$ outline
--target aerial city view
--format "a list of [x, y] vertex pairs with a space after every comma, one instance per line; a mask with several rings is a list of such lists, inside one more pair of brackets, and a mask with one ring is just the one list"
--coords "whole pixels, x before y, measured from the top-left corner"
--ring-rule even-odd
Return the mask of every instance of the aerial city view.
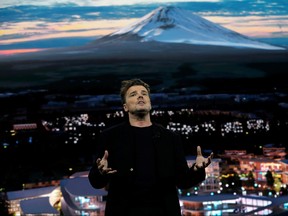
[[[83, 1], [75, 0], [55, 1], [5, 0], [0, 2], [0, 15], [1, 27], [0, 34], [0, 129], [0, 215], [56, 215], [77, 215], [104, 216], [108, 192], [106, 187], [96, 189], [89, 182], [89, 171], [98, 158], [99, 140], [102, 131], [128, 119], [127, 107], [122, 105], [120, 93], [121, 81], [136, 78], [143, 80], [150, 85], [151, 110], [149, 111], [153, 124], [160, 124], [165, 128], [180, 135], [187, 164], [192, 170], [198, 154], [197, 146], [201, 146], [203, 157], [207, 157], [213, 152], [211, 163], [205, 168], [205, 179], [189, 189], [176, 188], [182, 216], [203, 215], [288, 215], [288, 89], [286, 71], [288, 64], [288, 9], [284, 0], [272, 1], [179, 0], [173, 1], [160, 0], [150, 1], [131, 0], [127, 1]], [[162, 188], [155, 188], [151, 194], [151, 200], [163, 194]], [[143, 199], [137, 199], [133, 203], [140, 204]], [[128, 210], [124, 205], [123, 216]]]

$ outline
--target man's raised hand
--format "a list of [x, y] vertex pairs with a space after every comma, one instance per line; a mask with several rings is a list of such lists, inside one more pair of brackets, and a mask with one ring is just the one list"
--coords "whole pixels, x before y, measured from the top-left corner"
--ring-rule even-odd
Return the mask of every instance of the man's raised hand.
[[194, 170], [197, 171], [199, 169], [205, 168], [210, 164], [213, 157], [213, 152], [211, 153], [209, 157], [205, 158], [203, 156], [201, 151], [201, 147], [199, 146], [197, 146], [197, 154], [196, 161], [194, 166]]
[[96, 161], [98, 168], [99, 172], [103, 175], [116, 173], [118, 171], [116, 170], [112, 170], [112, 168], [109, 168], [108, 165], [108, 152], [106, 149], [103, 156], [101, 160], [99, 157]]

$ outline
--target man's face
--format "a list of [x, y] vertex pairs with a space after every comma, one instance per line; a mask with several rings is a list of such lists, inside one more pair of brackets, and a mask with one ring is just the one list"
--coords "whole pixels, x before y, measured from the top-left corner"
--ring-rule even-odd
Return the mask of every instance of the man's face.
[[126, 103], [124, 104], [123, 105], [124, 110], [132, 114], [144, 114], [148, 113], [151, 109], [151, 103], [148, 91], [147, 90], [144, 86], [140, 85], [135, 85], [137, 86], [131, 86], [126, 93], [125, 97]]

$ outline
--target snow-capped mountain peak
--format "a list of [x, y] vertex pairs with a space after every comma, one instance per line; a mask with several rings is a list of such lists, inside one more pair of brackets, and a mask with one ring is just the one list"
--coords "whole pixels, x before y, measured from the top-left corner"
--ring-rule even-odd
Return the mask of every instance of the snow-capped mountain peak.
[[194, 14], [190, 11], [181, 9], [173, 6], [168, 6], [166, 7], [159, 7], [141, 18], [138, 21], [111, 34], [108, 36], [136, 35], [140, 37], [142, 42], [153, 41], [175, 43], [185, 43], [199, 45], [213, 45], [224, 46], [253, 48], [273, 50], [280, 50], [285, 48], [275, 46], [257, 41], [249, 38], [236, 32], [223, 27], [222, 26], [207, 20], [199, 16]]

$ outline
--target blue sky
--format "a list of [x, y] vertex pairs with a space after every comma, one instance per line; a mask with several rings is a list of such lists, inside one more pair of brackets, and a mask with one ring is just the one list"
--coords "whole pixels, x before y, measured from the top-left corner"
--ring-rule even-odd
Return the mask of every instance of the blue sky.
[[5, 50], [34, 49], [74, 46], [80, 46], [92, 41], [102, 36], [113, 32], [135, 21], [160, 6], [167, 5], [174, 5], [187, 10], [213, 22], [247, 36], [253, 38], [278, 45], [288, 46], [288, 13], [287, 0], [244, 0], [240, 1], [232, 0], [216, 0], [172, 1], [156, 0], [152, 1], [128, 0], [124, 1], [118, 0], [56, 0], [1, 0], [0, 7], [0, 51], [4, 52]]

